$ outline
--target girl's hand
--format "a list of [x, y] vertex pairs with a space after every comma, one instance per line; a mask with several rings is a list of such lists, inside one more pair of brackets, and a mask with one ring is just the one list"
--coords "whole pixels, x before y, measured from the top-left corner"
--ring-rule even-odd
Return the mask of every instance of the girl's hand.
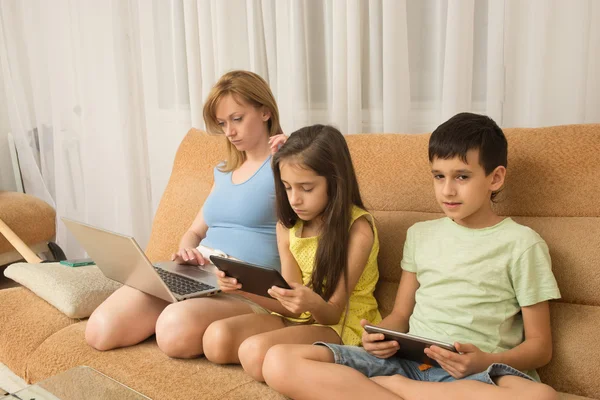
[[205, 260], [199, 251], [195, 248], [180, 248], [177, 253], [173, 253], [171, 256], [171, 260], [179, 264], [184, 264], [199, 265], [203, 266], [205, 264]]
[[279, 134], [273, 136], [269, 138], [269, 143], [271, 151], [272, 154], [276, 153], [279, 149], [287, 140], [287, 136], [284, 134]]
[[489, 358], [489, 354], [482, 351], [473, 344], [468, 344], [454, 343], [456, 349], [460, 354], [449, 351], [436, 346], [432, 346], [424, 350], [425, 354], [432, 359], [437, 361], [443, 369], [447, 371], [450, 375], [456, 379], [460, 379], [473, 374], [481, 372], [488, 368], [493, 363]]
[[292, 289], [285, 289], [274, 286], [268, 290], [268, 294], [280, 302], [286, 309], [295, 314], [300, 314], [304, 312], [309, 311], [320, 301], [323, 302], [323, 299], [311, 289], [301, 284], [294, 282], [288, 283]]
[[[365, 350], [369, 353], [379, 358], [388, 358], [395, 354], [400, 348], [398, 342], [394, 341], [385, 341], [384, 335], [380, 333], [375, 333], [371, 334], [363, 330], [362, 339], [362, 343]], [[370, 322], [364, 319], [360, 321], [362, 328]]]
[[241, 289], [243, 284], [237, 283], [237, 279], [230, 277], [226, 276], [225, 272], [217, 269], [216, 273], [221, 291], [226, 292], [233, 292]]

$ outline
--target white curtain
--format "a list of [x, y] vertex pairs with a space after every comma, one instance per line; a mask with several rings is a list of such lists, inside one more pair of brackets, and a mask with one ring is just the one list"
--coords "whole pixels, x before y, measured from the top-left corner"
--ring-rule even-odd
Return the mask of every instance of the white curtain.
[[[60, 216], [69, 216], [134, 236], [145, 245], [151, 221], [169, 176], [175, 151], [190, 126], [202, 128], [202, 103], [218, 76], [231, 69], [250, 69], [267, 79], [279, 103], [283, 130], [288, 133], [309, 123], [332, 123], [345, 133], [372, 132], [427, 132], [460, 110], [486, 113], [504, 127], [600, 122], [600, 3], [593, 0], [302, 0], [133, 0], [90, 1], [0, 0], [0, 53], [13, 134], [19, 137], [19, 149], [25, 160], [26, 190], [54, 203]], [[59, 228], [59, 243], [64, 246], [67, 236]]]
[[[26, 192], [39, 197], [55, 207], [58, 217], [67, 217], [137, 237], [143, 242], [148, 239], [151, 220], [144, 112], [142, 104], [141, 69], [139, 65], [139, 31], [133, 24], [137, 19], [136, 3], [84, 1], [0, 1], [0, 52], [12, 133], [15, 137]], [[81, 257], [83, 252], [58, 219], [57, 224], [57, 241], [69, 257]]]

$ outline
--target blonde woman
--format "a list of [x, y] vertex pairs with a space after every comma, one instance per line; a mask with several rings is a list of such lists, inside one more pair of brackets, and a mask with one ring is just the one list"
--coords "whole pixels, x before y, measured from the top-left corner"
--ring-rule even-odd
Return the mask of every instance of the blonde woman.
[[[273, 174], [270, 164], [272, 147], [276, 148], [284, 136], [275, 136], [281, 133], [277, 103], [267, 83], [258, 75], [248, 71], [232, 71], [222, 76], [210, 92], [202, 111], [208, 132], [224, 134], [229, 158], [214, 168], [214, 185], [208, 198], [180, 242], [179, 248], [171, 257], [172, 261], [203, 266], [206, 262], [200, 249], [217, 249], [233, 257], [252, 263], [280, 269], [276, 238], [275, 192]], [[169, 357], [190, 358], [204, 354], [202, 340], [206, 328], [214, 321], [245, 314], [270, 312], [259, 303], [265, 304], [261, 297], [241, 292], [237, 294], [221, 294], [213, 297], [190, 299], [173, 304], [124, 285], [95, 310], [88, 322], [85, 335], [87, 343], [98, 350], [107, 350], [137, 344], [155, 333], [158, 345]]]

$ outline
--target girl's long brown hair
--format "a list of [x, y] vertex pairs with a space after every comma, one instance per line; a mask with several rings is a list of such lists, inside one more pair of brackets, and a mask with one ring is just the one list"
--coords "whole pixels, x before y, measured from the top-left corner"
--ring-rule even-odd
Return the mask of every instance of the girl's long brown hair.
[[[222, 128], [220, 127], [216, 118], [216, 109], [221, 99], [227, 95], [232, 95], [238, 103], [242, 101], [257, 108], [264, 107], [270, 111], [270, 118], [267, 122], [268, 137], [282, 133], [280, 125], [278, 107], [274, 97], [266, 81], [257, 74], [249, 71], [241, 70], [234, 70], [223, 75], [214, 86], [211, 90], [205, 102], [203, 110], [203, 115], [207, 130], [210, 134], [223, 134]], [[218, 168], [223, 172], [227, 172], [235, 170], [246, 160], [246, 156], [245, 152], [239, 151], [236, 148], [228, 139], [227, 142], [228, 157], [225, 164]]]
[[311, 288], [326, 301], [331, 298], [341, 277], [343, 277], [347, 289], [347, 265], [349, 237], [352, 208], [353, 204], [364, 209], [350, 153], [343, 135], [335, 127], [324, 125], [314, 125], [302, 128], [293, 133], [273, 158], [273, 169], [275, 181], [277, 213], [279, 219], [288, 229], [294, 226], [299, 218], [290, 205], [284, 186], [281, 180], [280, 167], [281, 163], [288, 162], [313, 170], [317, 175], [325, 177], [327, 181], [328, 204], [322, 214], [323, 226], [318, 242], [318, 248], [311, 280]]

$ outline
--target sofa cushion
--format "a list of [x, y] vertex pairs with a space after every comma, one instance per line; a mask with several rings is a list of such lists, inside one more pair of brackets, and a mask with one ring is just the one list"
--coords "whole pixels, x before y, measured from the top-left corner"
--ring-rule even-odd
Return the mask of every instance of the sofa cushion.
[[122, 285], [105, 277], [97, 266], [70, 267], [57, 263], [32, 264], [26, 263], [16, 263], [10, 265], [4, 272], [5, 276], [17, 282], [26, 287], [43, 299], [71, 318], [86, 318], [110, 295]]
[[567, 303], [600, 306], [600, 297], [598, 293], [600, 285], [600, 217], [512, 217], [515, 221], [530, 227], [540, 234], [548, 244], [552, 261], [552, 269], [557, 281], [561, 294], [560, 303]]
[[159, 349], [153, 337], [135, 346], [103, 352], [95, 350], [85, 343], [84, 336], [86, 320], [65, 328], [51, 336], [39, 346], [29, 359], [26, 379], [30, 382], [38, 381], [78, 365], [87, 365], [119, 381], [153, 399], [242, 399], [246, 398], [285, 399], [265, 385], [252, 380], [239, 366], [220, 366], [210, 363], [204, 358], [190, 360], [174, 359], [168, 357]]
[[45, 340], [58, 331], [78, 321], [70, 319], [49, 304], [27, 289], [20, 287], [0, 290], [0, 361], [19, 376], [25, 377], [29, 357]]

